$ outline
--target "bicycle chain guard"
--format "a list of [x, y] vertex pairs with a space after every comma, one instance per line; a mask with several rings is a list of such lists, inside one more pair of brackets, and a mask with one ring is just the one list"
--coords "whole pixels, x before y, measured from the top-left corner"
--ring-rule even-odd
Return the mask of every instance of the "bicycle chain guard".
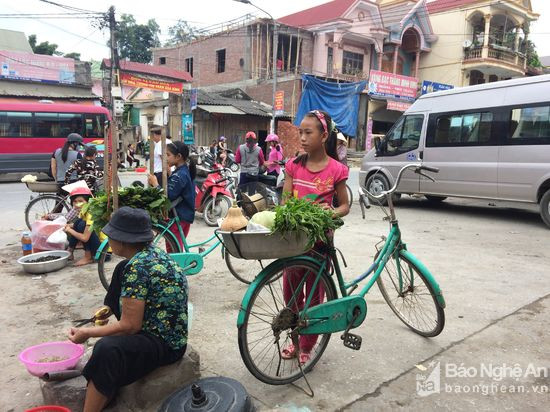
[[305, 326], [299, 330], [300, 335], [319, 334], [333, 333], [360, 326], [366, 317], [367, 311], [367, 307], [365, 299], [360, 296], [348, 296], [343, 298], [334, 300], [311, 307], [304, 312], [306, 313], [301, 313], [300, 318], [305, 320]]

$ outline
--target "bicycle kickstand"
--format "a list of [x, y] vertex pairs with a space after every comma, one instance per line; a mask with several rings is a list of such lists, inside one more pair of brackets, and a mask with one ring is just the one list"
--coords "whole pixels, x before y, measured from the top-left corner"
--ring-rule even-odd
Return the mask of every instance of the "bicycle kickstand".
[[348, 332], [352, 327], [354, 323], [361, 313], [361, 311], [357, 306], [353, 312], [353, 317], [341, 337], [343, 341], [344, 346], [354, 350], [360, 350], [362, 342], [362, 338], [358, 335], [353, 334]]

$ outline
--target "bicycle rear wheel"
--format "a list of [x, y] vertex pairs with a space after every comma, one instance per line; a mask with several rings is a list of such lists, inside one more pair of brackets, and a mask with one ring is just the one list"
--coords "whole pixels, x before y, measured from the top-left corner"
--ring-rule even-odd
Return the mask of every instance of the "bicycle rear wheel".
[[[317, 339], [309, 342], [311, 347], [309, 360], [300, 367], [298, 358], [282, 359], [281, 351], [288, 348], [293, 342], [291, 331], [298, 328], [298, 318], [297, 314], [307, 299], [307, 295], [303, 287], [308, 281], [312, 284], [319, 272], [319, 265], [307, 260], [297, 258], [287, 262], [284, 266], [274, 267], [255, 289], [247, 307], [243, 324], [239, 327], [238, 339], [241, 356], [247, 368], [256, 378], [265, 383], [273, 385], [281, 385], [290, 383], [300, 378], [302, 373], [308, 373], [320, 359], [329, 342], [330, 334], [318, 335]], [[326, 272], [321, 272], [318, 285], [324, 289], [324, 293], [319, 299], [319, 304], [338, 298], [333, 282]], [[288, 270], [293, 270], [294, 281], [290, 284], [288, 276], [283, 276], [284, 271], [289, 274]], [[289, 304], [285, 303], [283, 288], [283, 281], [287, 283], [287, 296]], [[296, 276], [305, 280], [300, 289]], [[307, 336], [302, 335], [297, 338], [301, 340]]]
[[228, 269], [235, 278], [242, 282], [246, 284], [250, 284], [261, 271], [270, 264], [274, 260], [249, 260], [239, 259], [232, 256], [225, 250], [224, 253], [225, 257], [225, 261]]
[[[444, 310], [439, 304], [432, 286], [418, 267], [411, 261], [400, 253], [397, 258], [395, 256], [388, 260], [377, 282], [379, 288], [386, 302], [399, 319], [417, 334], [427, 337], [437, 336], [443, 330], [445, 321]], [[401, 276], [401, 288], [399, 280]]]
[[[108, 290], [114, 270], [119, 263], [125, 259], [125, 258], [115, 255], [108, 251], [109, 247], [105, 247], [98, 260], [98, 271], [100, 280], [104, 288]], [[166, 232], [162, 234], [163, 229], [157, 227], [153, 227], [153, 231], [155, 235], [153, 242], [155, 246], [166, 252], [175, 253], [181, 250], [170, 234]]]
[[31, 229], [32, 223], [38, 220], [41, 220], [43, 216], [52, 213], [68, 213], [69, 208], [64, 198], [54, 194], [41, 194], [28, 203], [25, 210], [25, 221], [28, 228]]

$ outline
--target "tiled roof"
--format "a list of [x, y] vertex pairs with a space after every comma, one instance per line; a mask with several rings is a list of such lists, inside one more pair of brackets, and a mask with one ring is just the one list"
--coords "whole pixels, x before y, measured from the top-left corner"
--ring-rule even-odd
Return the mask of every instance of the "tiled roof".
[[28, 83], [17, 81], [2, 80], [0, 83], [0, 96], [34, 97], [68, 99], [72, 98], [83, 99], [98, 99], [100, 98], [92, 93], [90, 88], [84, 88], [41, 83]]
[[[125, 71], [160, 76], [187, 82], [192, 82], [192, 76], [187, 72], [182, 71], [166, 67], [133, 62], [125, 60], [120, 60], [120, 69]], [[103, 59], [102, 67], [110, 68], [111, 64], [110, 59]]]
[[281, 23], [291, 26], [298, 27], [303, 27], [317, 24], [336, 19], [342, 16], [343, 13], [351, 7], [357, 0], [333, 0], [333, 1], [314, 7], [289, 15], [276, 19]]
[[426, 4], [429, 12], [430, 13], [436, 13], [444, 11], [451, 9], [458, 8], [462, 6], [471, 4], [476, 2], [479, 0], [437, 0]]
[[[243, 99], [228, 98], [216, 93], [210, 93], [199, 89], [198, 91], [197, 102], [199, 105], [220, 106], [232, 106], [247, 114], [256, 116], [267, 117], [271, 117], [271, 107], [256, 101]], [[184, 91], [184, 99], [189, 96], [190, 91]]]

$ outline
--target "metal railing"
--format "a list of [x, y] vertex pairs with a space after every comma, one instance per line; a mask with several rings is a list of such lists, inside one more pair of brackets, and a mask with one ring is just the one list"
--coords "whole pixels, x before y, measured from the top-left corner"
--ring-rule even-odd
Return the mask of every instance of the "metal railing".
[[475, 49], [470, 49], [465, 51], [465, 55], [464, 60], [471, 60], [478, 59], [482, 58], [482, 48], [473, 48]]

